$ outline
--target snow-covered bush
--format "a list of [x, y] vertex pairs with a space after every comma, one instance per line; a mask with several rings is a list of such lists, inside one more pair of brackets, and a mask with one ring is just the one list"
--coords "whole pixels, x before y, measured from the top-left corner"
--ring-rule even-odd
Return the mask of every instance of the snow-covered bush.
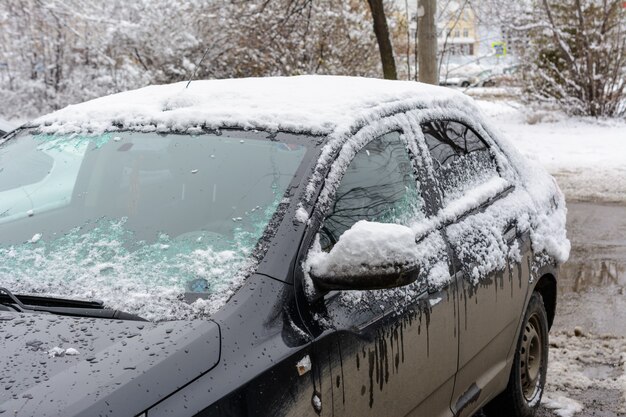
[[376, 75], [380, 74], [380, 64], [367, 3], [362, 1], [306, 0], [215, 0], [140, 0], [134, 1], [114, 0], [85, 2], [81, 0], [2, 0], [0, 4], [0, 114], [7, 118], [33, 117], [72, 104], [104, 95], [152, 84], [160, 84], [186, 80], [192, 75], [205, 51], [206, 56], [196, 75], [197, 79], [255, 76], [313, 74]]
[[618, 117], [626, 115], [624, 104], [626, 100], [626, 9], [622, 7], [623, 0], [543, 0], [536, 3], [533, 11], [526, 16], [528, 24], [522, 29], [528, 33], [528, 46], [523, 50], [528, 67], [525, 75], [526, 97], [532, 101], [540, 100], [556, 103], [567, 113], [577, 115]]

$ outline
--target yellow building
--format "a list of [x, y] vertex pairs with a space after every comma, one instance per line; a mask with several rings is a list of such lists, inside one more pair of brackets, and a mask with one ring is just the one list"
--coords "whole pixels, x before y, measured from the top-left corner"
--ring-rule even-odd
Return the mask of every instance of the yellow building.
[[479, 50], [479, 44], [477, 28], [477, 20], [474, 12], [468, 5], [462, 10], [451, 10], [447, 13], [444, 13], [445, 19], [443, 23], [443, 27], [442, 34], [440, 38], [440, 47], [445, 49], [446, 52], [452, 55], [477, 55]]

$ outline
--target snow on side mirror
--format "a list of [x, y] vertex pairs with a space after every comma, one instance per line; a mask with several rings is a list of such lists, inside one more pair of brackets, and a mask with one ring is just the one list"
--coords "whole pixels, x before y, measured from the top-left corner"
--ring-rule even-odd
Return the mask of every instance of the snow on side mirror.
[[363, 290], [384, 289], [398, 287], [412, 283], [417, 279], [419, 271], [418, 256], [415, 234], [410, 228], [401, 225], [371, 222], [362, 220], [356, 223], [341, 236], [330, 252], [316, 251], [310, 254], [308, 261], [310, 275], [316, 287], [322, 290]]

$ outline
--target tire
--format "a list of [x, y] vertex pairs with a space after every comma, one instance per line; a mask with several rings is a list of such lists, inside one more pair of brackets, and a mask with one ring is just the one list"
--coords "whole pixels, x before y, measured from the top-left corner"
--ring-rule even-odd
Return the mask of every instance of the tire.
[[549, 348], [548, 339], [548, 323], [547, 316], [541, 295], [537, 292], [533, 292], [525, 316], [519, 339], [516, 346], [516, 351], [511, 372], [506, 390], [487, 405], [483, 410], [488, 417], [533, 417], [539, 407], [545, 386], [547, 372]]

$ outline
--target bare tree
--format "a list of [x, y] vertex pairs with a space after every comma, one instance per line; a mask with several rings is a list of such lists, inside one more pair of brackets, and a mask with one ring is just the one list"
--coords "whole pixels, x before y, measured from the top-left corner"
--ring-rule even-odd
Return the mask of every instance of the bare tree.
[[371, 12], [374, 30], [378, 45], [385, 79], [397, 79], [397, 72], [393, 49], [390, 37], [388, 25], [383, 4], [383, 0], [368, 0]]
[[[380, 60], [372, 27], [369, 6], [362, 0], [339, 1], [333, 0], [224, 0], [219, 2], [202, 0], [175, 1], [167, 0], [93, 0], [0, 0], [0, 94], [2, 98], [1, 115], [10, 118], [33, 117], [67, 105], [100, 96], [152, 84], [187, 80], [197, 70], [197, 79], [306, 74], [326, 74], [374, 76], [380, 72]], [[208, 55], [201, 66], [196, 68], [199, 60], [206, 50]]]
[[437, 45], [437, 34], [435, 18], [436, 8], [436, 0], [419, 0], [418, 5], [418, 34], [419, 56], [419, 80], [426, 83], [438, 85]]
[[524, 29], [528, 28], [530, 41], [525, 53], [528, 69], [526, 79], [526, 91], [529, 98], [534, 100], [539, 99], [558, 103], [567, 113], [594, 116], [625, 116], [626, 87], [626, 12], [622, 7], [622, 0], [573, 0], [565, 4], [560, 1], [541, 0], [533, 15], [529, 17], [529, 23]]

